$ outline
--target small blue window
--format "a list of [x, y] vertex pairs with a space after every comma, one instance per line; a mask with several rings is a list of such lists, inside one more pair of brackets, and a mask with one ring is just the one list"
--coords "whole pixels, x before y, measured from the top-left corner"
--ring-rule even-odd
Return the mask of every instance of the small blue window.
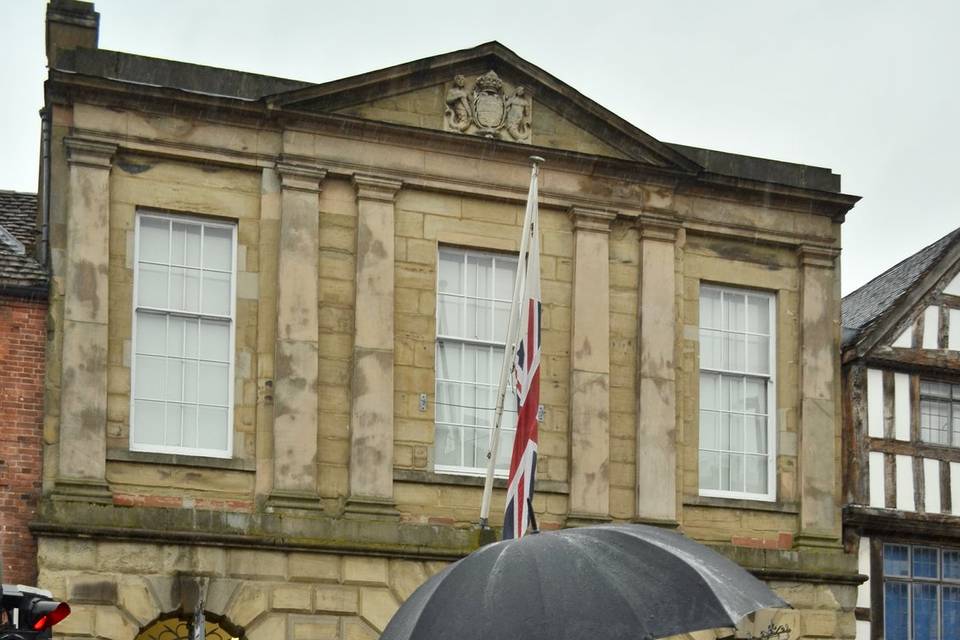
[[909, 577], [910, 573], [909, 552], [909, 547], [905, 545], [884, 545], [884, 574], [887, 576], [896, 576]]
[[938, 618], [937, 593], [938, 589], [936, 584], [928, 584], [916, 583], [912, 585], [913, 595], [913, 625], [914, 631], [913, 640], [938, 640]]
[[913, 547], [913, 576], [916, 578], [924, 578], [935, 579], [939, 576], [938, 567], [938, 550], [935, 548], [919, 547]]
[[904, 582], [887, 582], [884, 586], [884, 611], [886, 638], [890, 640], [908, 640], [909, 620], [909, 604], [908, 600], [909, 584]]

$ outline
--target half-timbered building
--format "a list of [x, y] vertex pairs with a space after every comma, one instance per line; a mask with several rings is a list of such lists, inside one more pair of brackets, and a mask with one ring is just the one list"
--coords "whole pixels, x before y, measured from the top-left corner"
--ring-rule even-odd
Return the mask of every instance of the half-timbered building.
[[959, 228], [895, 266], [842, 300], [846, 510], [844, 520], [849, 545], [859, 544], [860, 572], [871, 577], [858, 591], [858, 638], [906, 640], [959, 638], [960, 630], [960, 232]]

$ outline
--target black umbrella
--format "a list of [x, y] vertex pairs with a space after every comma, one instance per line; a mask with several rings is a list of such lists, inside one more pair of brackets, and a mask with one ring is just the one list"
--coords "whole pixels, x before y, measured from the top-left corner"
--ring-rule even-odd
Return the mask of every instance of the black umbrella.
[[613, 525], [566, 529], [488, 545], [444, 569], [426, 582], [402, 605], [381, 636], [381, 640], [602, 640], [658, 638], [702, 629], [733, 626], [746, 615], [762, 608], [788, 606], [763, 583], [720, 554], [677, 533], [644, 525]]

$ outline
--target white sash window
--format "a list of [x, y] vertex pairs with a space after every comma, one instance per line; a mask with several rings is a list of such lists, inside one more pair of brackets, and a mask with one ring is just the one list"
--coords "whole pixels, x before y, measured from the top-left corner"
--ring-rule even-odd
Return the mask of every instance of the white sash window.
[[140, 212], [136, 217], [130, 444], [132, 450], [228, 458], [232, 456], [233, 388], [236, 249], [236, 225], [186, 217]]

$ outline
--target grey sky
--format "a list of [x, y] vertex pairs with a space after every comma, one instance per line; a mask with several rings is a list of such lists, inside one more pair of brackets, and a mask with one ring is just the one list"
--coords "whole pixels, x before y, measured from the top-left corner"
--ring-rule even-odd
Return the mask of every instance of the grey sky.
[[[446, 2], [331, 2], [239, 0], [98, 0], [103, 48], [320, 82], [470, 46], [495, 39], [660, 140], [827, 167], [843, 175], [843, 191], [863, 196], [843, 227], [843, 293], [848, 292], [960, 225], [960, 203], [956, 203], [954, 155], [960, 148], [960, 88], [958, 82], [960, 2], [889, 2], [876, 0], [783, 2], [709, 1]], [[35, 190], [43, 73], [43, 0], [0, 0], [0, 65], [5, 83], [0, 108], [0, 189]]]

